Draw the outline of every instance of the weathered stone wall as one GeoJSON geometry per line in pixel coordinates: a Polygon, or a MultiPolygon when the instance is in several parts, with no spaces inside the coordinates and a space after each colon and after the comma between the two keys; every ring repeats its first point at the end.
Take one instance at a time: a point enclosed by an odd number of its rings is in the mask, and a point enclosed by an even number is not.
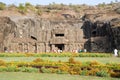
{"type": "Polygon", "coordinates": [[[120,44],[119,40],[120,40],[119,34],[120,32],[119,19],[115,19],[108,21],[103,21],[95,20],[97,21],[92,21],[89,19],[83,19],[83,21],[80,20],[82,19],[73,19],[55,20],[49,20],[33,17],[0,17],[0,51],[3,52],[37,52],[35,53],[43,52],[56,51],[60,49],[60,50],[65,51],[70,51],[82,49],[87,49],[87,51],[92,52],[110,52],[115,48],[120,49],[120,44]]]}
{"type": "MultiPolygon", "coordinates": [[[[27,17],[14,17],[16,18],[11,17],[13,18],[8,18],[9,22],[8,20],[9,23],[5,22],[7,21],[0,22],[1,23],[0,27],[2,27],[6,26],[6,27],[3,31],[1,31],[0,37],[2,41],[1,42],[2,46],[1,51],[12,52],[46,52],[55,50],[57,51],[59,49],[64,51],[68,51],[77,50],[81,48],[83,49],[84,48],[84,44],[85,40],[83,37],[83,33],[81,28],[82,24],[82,22],[78,20],[47,20],[39,18],[27,17]],[[8,25],[11,25],[11,28],[7,27],[8,25]],[[3,37],[5,38],[2,38],[3,37]]],[[[4,17],[1,17],[0,20],[4,19],[4,17]]]]}
{"type": "Polygon", "coordinates": [[[120,39],[119,37],[120,31],[120,19],[114,19],[106,21],[100,21],[98,20],[94,22],[89,20],[90,19],[88,19],[84,21],[84,25],[82,26],[84,34],[84,36],[87,40],[85,44],[84,45],[84,49],[85,47],[88,51],[93,52],[112,52],[114,48],[120,49],[120,41],[119,43],[120,39]]]}

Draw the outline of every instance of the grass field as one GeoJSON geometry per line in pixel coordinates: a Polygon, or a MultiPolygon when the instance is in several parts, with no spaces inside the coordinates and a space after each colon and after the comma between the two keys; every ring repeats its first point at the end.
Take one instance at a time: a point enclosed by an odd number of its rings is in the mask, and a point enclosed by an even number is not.
{"type": "MultiPolygon", "coordinates": [[[[64,61],[68,61],[69,57],[0,57],[0,59],[4,60],[5,61],[32,61],[37,58],[40,58],[45,60],[56,61],[60,61],[58,60],[64,61]]],[[[82,62],[89,61],[97,61],[103,63],[120,63],[120,57],[101,57],[103,58],[99,57],[74,57],[74,59],[82,62]]]]}
{"type": "Polygon", "coordinates": [[[112,78],[104,77],[105,78],[101,77],[85,76],[73,75],[65,74],[50,74],[36,73],[30,73],[16,72],[2,72],[4,73],[0,73],[0,80],[120,80],[120,79],[116,78],[112,78]]]}

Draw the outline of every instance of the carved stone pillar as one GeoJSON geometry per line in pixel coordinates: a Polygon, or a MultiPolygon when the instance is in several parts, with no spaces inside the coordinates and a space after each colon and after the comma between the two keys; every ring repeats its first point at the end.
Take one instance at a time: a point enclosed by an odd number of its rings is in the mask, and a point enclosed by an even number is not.
{"type": "Polygon", "coordinates": [[[45,51],[48,52],[50,52],[50,48],[49,43],[46,43],[45,47],[45,51]]]}

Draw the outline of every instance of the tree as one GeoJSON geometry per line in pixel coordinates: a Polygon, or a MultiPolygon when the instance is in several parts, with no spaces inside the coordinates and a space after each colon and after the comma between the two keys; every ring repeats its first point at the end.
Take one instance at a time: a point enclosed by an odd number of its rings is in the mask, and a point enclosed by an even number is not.
{"type": "Polygon", "coordinates": [[[42,11],[39,9],[38,8],[37,13],[38,15],[42,15],[42,11]]]}
{"type": "Polygon", "coordinates": [[[28,2],[27,3],[26,1],[25,6],[28,12],[28,10],[35,12],[36,11],[37,11],[34,5],[33,5],[28,2]]]}
{"type": "Polygon", "coordinates": [[[99,7],[105,7],[106,3],[105,5],[105,2],[98,4],[99,7]]]}
{"type": "Polygon", "coordinates": [[[25,6],[23,5],[25,4],[20,3],[18,8],[20,13],[25,14],[25,13],[27,10],[25,6]]]}
{"type": "Polygon", "coordinates": [[[0,10],[4,10],[6,8],[6,4],[1,2],[0,3],[0,10]]]}
{"type": "Polygon", "coordinates": [[[28,2],[26,2],[25,5],[27,7],[31,6],[33,5],[28,2]]]}

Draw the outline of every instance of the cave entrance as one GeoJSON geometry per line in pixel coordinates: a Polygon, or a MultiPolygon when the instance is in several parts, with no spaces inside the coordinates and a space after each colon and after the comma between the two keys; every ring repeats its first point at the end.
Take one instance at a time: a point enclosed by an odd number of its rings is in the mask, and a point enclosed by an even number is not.
{"type": "Polygon", "coordinates": [[[97,33],[98,32],[94,31],[92,33],[92,37],[95,37],[97,33]]]}
{"type": "Polygon", "coordinates": [[[55,44],[55,47],[60,50],[64,51],[64,44],[55,44]]]}

